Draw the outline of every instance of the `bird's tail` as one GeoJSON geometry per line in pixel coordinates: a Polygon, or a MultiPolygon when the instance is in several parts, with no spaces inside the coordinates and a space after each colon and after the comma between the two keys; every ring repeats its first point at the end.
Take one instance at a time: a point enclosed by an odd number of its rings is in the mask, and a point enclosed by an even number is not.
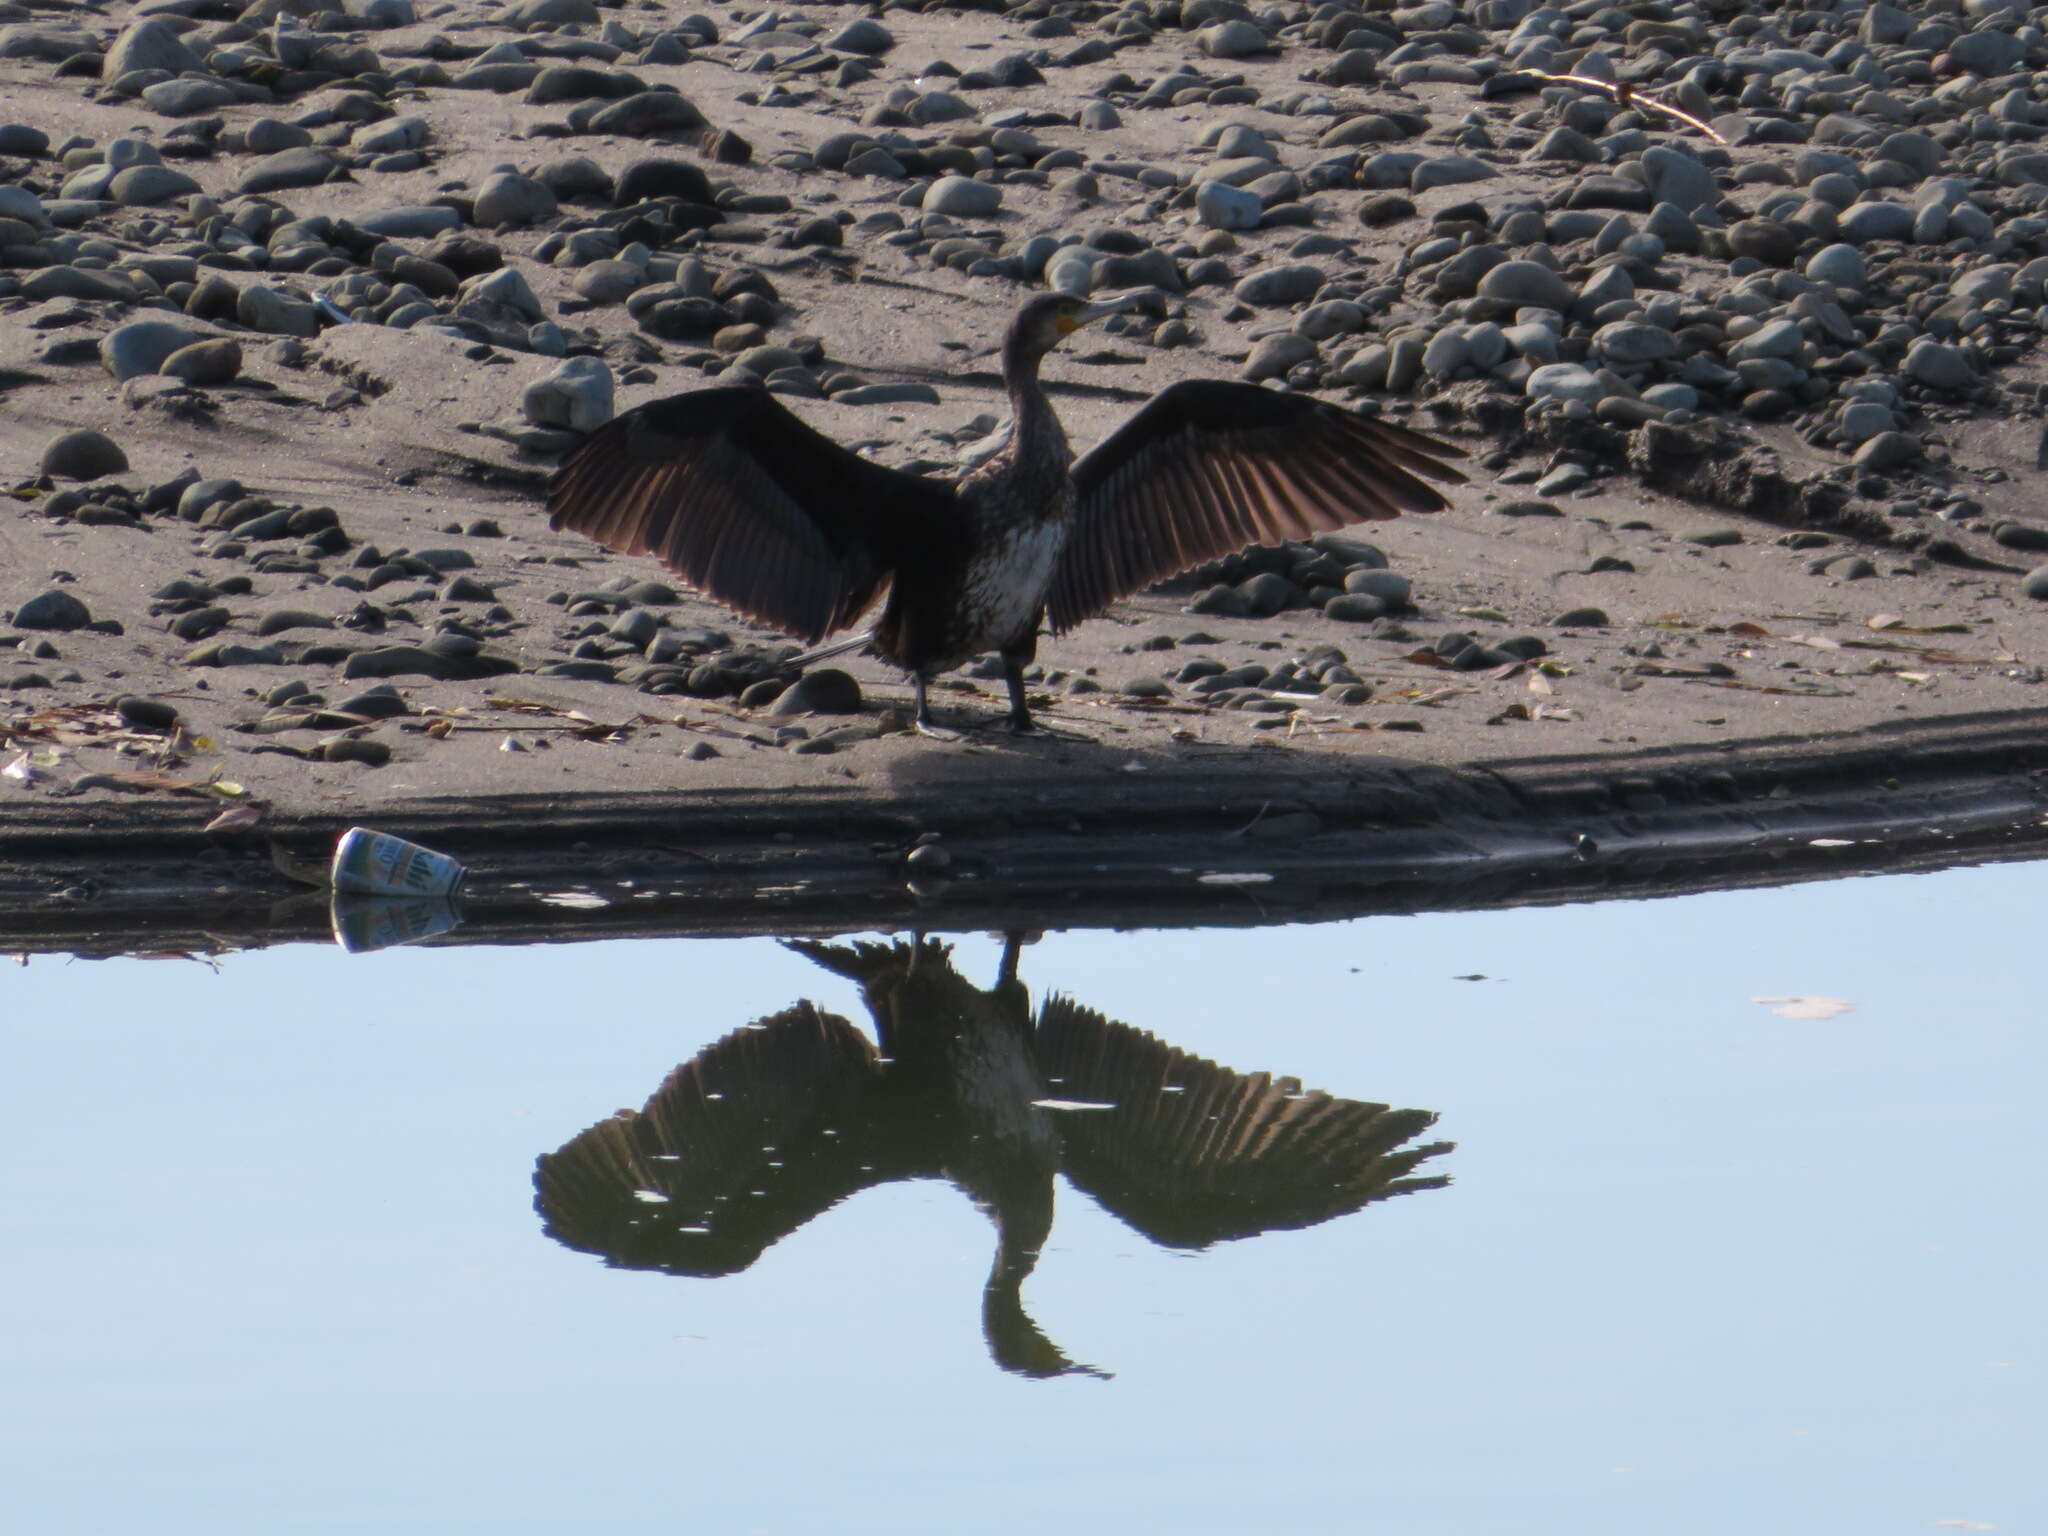
{"type": "Polygon", "coordinates": [[[876,632],[871,628],[859,632],[849,637],[803,653],[788,659],[783,665],[792,668],[804,668],[814,663],[858,649],[871,643],[876,632]]]}

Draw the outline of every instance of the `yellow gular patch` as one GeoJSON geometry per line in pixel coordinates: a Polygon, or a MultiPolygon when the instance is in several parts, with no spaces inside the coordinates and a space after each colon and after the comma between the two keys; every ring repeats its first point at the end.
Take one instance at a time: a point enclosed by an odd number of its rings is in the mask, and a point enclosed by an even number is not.
{"type": "Polygon", "coordinates": [[[1081,322],[1077,315],[1069,311],[1062,311],[1057,318],[1057,328],[1062,335],[1070,334],[1080,328],[1081,322]]]}

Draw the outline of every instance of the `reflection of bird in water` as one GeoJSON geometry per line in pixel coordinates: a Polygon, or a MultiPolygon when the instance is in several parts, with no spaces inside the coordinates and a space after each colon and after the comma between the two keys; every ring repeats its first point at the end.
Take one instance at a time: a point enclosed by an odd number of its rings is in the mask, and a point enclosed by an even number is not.
{"type": "Polygon", "coordinates": [[[1056,1170],[1141,1234],[1164,1246],[1194,1249],[1275,1229],[1308,1227],[1390,1196],[1447,1184],[1445,1177],[1409,1175],[1450,1143],[1410,1144],[1437,1116],[1303,1091],[1296,1080],[1237,1074],[1054,995],[1034,1016],[1009,943],[995,988],[979,989],[954,970],[947,945],[922,940],[887,944],[793,942],[790,947],[859,984],[880,1037],[881,1051],[846,1020],[803,1002],[726,1036],[677,1069],[640,1111],[604,1120],[538,1161],[536,1206],[555,1239],[621,1267],[709,1277],[745,1270],[772,1244],[858,1190],[889,1181],[944,1177],[966,1192],[997,1226],[997,1252],[984,1290],[983,1327],[992,1356],[1005,1369],[1039,1377],[1078,1370],[1024,1313],[1020,1292],[1051,1229],[1056,1170]]]}
{"type": "Polygon", "coordinates": [[[1022,681],[1045,617],[1057,635],[1158,581],[1247,547],[1447,505],[1423,479],[1463,480],[1444,460],[1457,454],[1438,440],[1304,396],[1219,380],[1173,384],[1077,463],[1038,376],[1041,361],[1063,336],[1124,305],[1046,294],[1026,302],[1013,319],[1002,351],[1014,422],[1007,443],[955,483],[876,465],[818,433],[763,390],[713,387],[638,406],[588,437],[570,453],[548,489],[553,522],[627,554],[650,554],[695,586],[750,618],[811,642],[855,624],[887,586],[888,597],[867,640],[874,652],[912,674],[918,728],[930,731],[926,683],[990,648],[1000,651],[1016,730],[1032,729],[1022,681]]]}

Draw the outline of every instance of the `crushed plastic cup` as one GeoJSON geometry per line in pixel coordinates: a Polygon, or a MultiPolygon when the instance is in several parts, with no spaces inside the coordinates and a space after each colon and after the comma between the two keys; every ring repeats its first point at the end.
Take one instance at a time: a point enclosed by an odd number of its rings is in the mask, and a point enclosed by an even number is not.
{"type": "Polygon", "coordinates": [[[336,846],[331,867],[331,884],[336,892],[385,897],[445,897],[454,892],[466,873],[465,866],[453,858],[390,834],[356,826],[343,834],[336,846]]]}

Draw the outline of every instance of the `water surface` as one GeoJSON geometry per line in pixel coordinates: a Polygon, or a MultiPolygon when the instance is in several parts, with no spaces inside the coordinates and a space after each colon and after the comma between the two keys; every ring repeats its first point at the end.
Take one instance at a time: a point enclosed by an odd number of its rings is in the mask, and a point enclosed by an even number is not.
{"type": "MultiPolygon", "coordinates": [[[[1021,1532],[1045,1529],[1788,1534],[2041,1526],[2044,1049],[2030,957],[2043,883],[2034,865],[1681,898],[1263,930],[1049,934],[1018,961],[1034,1006],[1052,993],[1240,1073],[1290,1074],[1342,1098],[1433,1111],[1450,1184],[1191,1255],[1154,1244],[1067,1184],[1023,1304],[1064,1355],[1107,1374],[1032,1379],[999,1369],[983,1336],[982,1295],[996,1234],[962,1192],[941,1181],[887,1183],[853,1196],[715,1280],[615,1268],[548,1237],[532,1205],[534,1160],[653,1091],[706,1046],[801,999],[865,1025],[855,985],[766,939],[398,950],[358,957],[306,946],[196,961],[34,961],[0,980],[0,1207],[10,1212],[10,1328],[0,1350],[0,1526],[24,1532],[1021,1532]],[[1837,999],[1849,1010],[1788,1019],[1756,997],[1837,999]]],[[[953,951],[963,976],[992,987],[1003,946],[969,935],[953,951]]]]}

